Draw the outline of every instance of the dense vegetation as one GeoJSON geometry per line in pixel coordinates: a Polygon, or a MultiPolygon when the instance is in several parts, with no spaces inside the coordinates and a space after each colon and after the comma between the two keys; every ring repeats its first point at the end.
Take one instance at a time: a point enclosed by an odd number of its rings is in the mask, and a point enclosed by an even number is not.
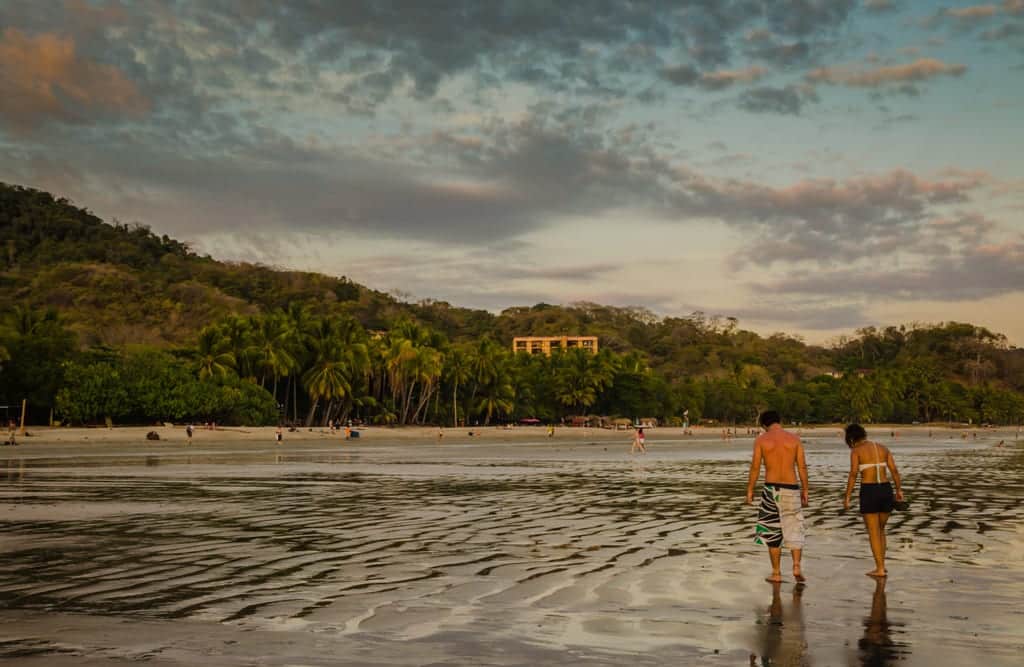
{"type": "Polygon", "coordinates": [[[342,278],[221,262],[194,254],[186,245],[138,226],[108,225],[87,212],[42,192],[0,184],[0,237],[8,249],[0,278],[0,403],[15,404],[27,397],[36,422],[55,416],[73,422],[190,420],[258,424],[286,420],[310,424],[354,417],[378,423],[485,423],[530,417],[549,422],[583,414],[680,420],[686,410],[691,418],[744,423],[769,404],[794,421],[958,421],[1019,423],[1024,417],[1024,354],[985,328],[959,323],[864,329],[830,347],[811,346],[783,333],[765,337],[740,329],[736,321],[703,316],[660,318],[644,310],[584,304],[509,308],[498,316],[434,301],[405,303],[342,278]],[[566,332],[600,336],[601,354],[573,350],[548,357],[511,354],[512,335],[559,335],[566,332]]]}

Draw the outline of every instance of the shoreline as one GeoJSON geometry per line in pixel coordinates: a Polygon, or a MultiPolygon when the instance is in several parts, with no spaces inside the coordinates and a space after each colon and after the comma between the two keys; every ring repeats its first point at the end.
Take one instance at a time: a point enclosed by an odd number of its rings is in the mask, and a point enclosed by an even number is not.
{"type": "MultiPolygon", "coordinates": [[[[343,442],[350,446],[371,445],[376,442],[417,441],[425,443],[522,442],[580,443],[584,441],[613,442],[629,442],[633,431],[583,427],[556,427],[554,436],[549,438],[546,428],[529,426],[446,427],[440,430],[437,426],[353,427],[360,435],[346,442],[342,431],[331,432],[325,427],[299,428],[293,431],[284,430],[282,447],[294,442],[311,443],[343,442]]],[[[77,427],[27,427],[27,435],[17,434],[18,448],[74,444],[107,445],[143,444],[155,447],[186,444],[185,425],[169,426],[77,427]],[[146,440],[146,434],[154,430],[160,437],[159,441],[146,440]]],[[[937,425],[867,424],[868,434],[881,442],[897,442],[902,437],[930,437],[935,440],[950,439],[1000,438],[1012,441],[1019,438],[1024,431],[1018,426],[977,427],[937,425]]],[[[679,427],[645,427],[648,442],[654,444],[661,440],[675,442],[741,442],[752,439],[760,431],[747,427],[736,428],[732,436],[723,439],[723,428],[699,426],[686,429],[679,427]]],[[[194,428],[193,446],[201,444],[253,443],[274,444],[276,440],[276,426],[258,427],[219,427],[215,429],[194,428]]],[[[834,438],[841,442],[843,423],[787,428],[807,440],[834,438]]]]}

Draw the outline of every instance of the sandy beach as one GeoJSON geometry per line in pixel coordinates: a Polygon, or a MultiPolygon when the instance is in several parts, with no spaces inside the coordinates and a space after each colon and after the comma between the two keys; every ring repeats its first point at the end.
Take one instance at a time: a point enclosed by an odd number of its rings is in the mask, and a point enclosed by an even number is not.
{"type": "Polygon", "coordinates": [[[911,507],[890,522],[890,578],[881,588],[862,574],[872,565],[859,515],[840,511],[848,456],[835,427],[803,429],[812,481],[805,563],[807,586],[766,584],[767,557],[751,540],[754,510],[742,502],[751,437],[722,441],[720,430],[651,429],[646,457],[629,457],[629,432],[561,428],[550,440],[542,428],[444,430],[367,428],[352,442],[318,429],[286,433],[283,445],[274,444],[274,429],[198,430],[190,447],[181,428],[36,429],[17,447],[0,448],[0,548],[6,575],[0,585],[0,659],[23,665],[103,665],[139,661],[155,665],[520,665],[537,664],[880,665],[1017,665],[1024,646],[1024,508],[1024,448],[1011,430],[920,427],[871,428],[897,455],[911,507]],[[145,441],[147,430],[159,431],[161,441],[145,441]]]}

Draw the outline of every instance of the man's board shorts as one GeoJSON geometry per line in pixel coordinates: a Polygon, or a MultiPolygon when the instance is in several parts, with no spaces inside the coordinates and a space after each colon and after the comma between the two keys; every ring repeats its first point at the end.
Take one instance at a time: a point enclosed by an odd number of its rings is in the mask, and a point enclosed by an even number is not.
{"type": "Polygon", "coordinates": [[[804,542],[804,519],[802,510],[799,485],[772,483],[763,487],[759,508],[754,540],[756,544],[777,548],[784,545],[791,549],[803,548],[804,542]]]}

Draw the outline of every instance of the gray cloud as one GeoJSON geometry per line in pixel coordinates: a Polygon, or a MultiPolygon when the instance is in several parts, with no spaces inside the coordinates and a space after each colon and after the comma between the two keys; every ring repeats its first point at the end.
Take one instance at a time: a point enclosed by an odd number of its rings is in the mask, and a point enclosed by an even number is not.
{"type": "Polygon", "coordinates": [[[755,113],[769,113],[799,115],[803,105],[803,99],[797,88],[793,86],[788,86],[781,88],[763,86],[744,91],[740,96],[738,102],[740,108],[755,113]]]}
{"type": "Polygon", "coordinates": [[[782,302],[765,306],[746,307],[730,309],[728,315],[738,318],[741,322],[748,321],[763,325],[777,326],[789,331],[796,329],[819,331],[827,331],[841,329],[849,329],[865,325],[870,320],[861,306],[856,304],[835,305],[825,304],[816,304],[808,306],[797,306],[782,302]]]}
{"type": "Polygon", "coordinates": [[[1012,22],[1003,24],[998,27],[983,31],[980,35],[980,38],[986,41],[1004,41],[1019,40],[1024,37],[1024,23],[1020,22],[1012,22]]]}
{"type": "Polygon", "coordinates": [[[661,71],[662,77],[674,84],[684,86],[698,86],[706,90],[721,90],[738,84],[755,82],[764,76],[767,72],[763,67],[755,66],[739,69],[725,69],[701,72],[690,65],[680,65],[674,67],[666,68],[661,71]]]}
{"type": "Polygon", "coordinates": [[[862,268],[829,270],[799,273],[787,278],[762,284],[759,288],[792,295],[803,294],[825,295],[830,294],[845,297],[883,297],[901,300],[916,300],[959,301],[996,296],[1020,291],[1024,281],[1024,238],[1014,241],[967,247],[948,256],[926,257],[917,265],[899,269],[873,268],[867,271],[862,268]]]}
{"type": "Polygon", "coordinates": [[[868,12],[877,14],[893,12],[899,9],[893,0],[864,0],[864,7],[868,12]]]}
{"type": "MultiPolygon", "coordinates": [[[[157,109],[195,120],[204,111],[227,101],[243,90],[259,90],[287,106],[289,96],[304,95],[333,100],[351,112],[370,114],[399,94],[421,100],[435,98],[443,81],[468,73],[479,86],[499,86],[511,80],[542,89],[603,98],[654,94],[647,88],[661,76],[686,76],[687,70],[672,71],[663,64],[665,54],[685,53],[702,69],[727,66],[746,43],[743,34],[760,31],[778,37],[779,43],[761,44],[759,54],[775,62],[807,61],[810,42],[837,33],[856,4],[851,0],[571,0],[558,3],[557,12],[547,3],[501,2],[352,0],[340,3],[300,0],[284,4],[271,0],[211,0],[201,3],[166,3],[154,0],[89,4],[74,0],[40,3],[27,0],[11,0],[0,8],[0,24],[36,34],[58,34],[74,40],[82,56],[121,71],[157,109]]],[[[726,87],[728,78],[704,78],[706,88],[726,87]]]]}
{"type": "Polygon", "coordinates": [[[812,46],[809,42],[802,40],[788,42],[780,39],[769,31],[761,29],[749,32],[746,36],[744,46],[744,51],[749,58],[769,62],[781,67],[792,67],[805,64],[812,59],[812,46]]]}

